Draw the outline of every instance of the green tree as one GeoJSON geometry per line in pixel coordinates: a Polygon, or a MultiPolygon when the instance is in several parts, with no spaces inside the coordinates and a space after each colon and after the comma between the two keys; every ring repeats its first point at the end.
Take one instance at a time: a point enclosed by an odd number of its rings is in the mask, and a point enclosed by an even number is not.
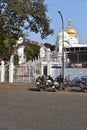
{"type": "Polygon", "coordinates": [[[35,59],[33,58],[38,58],[39,51],[40,47],[37,45],[33,44],[29,44],[25,46],[24,52],[26,57],[26,61],[31,60],[35,59]]]}
{"type": "MultiPolygon", "coordinates": [[[[0,36],[0,44],[3,44],[0,48],[0,51],[3,47],[4,48],[4,40],[7,40],[6,44],[9,44],[7,49],[9,49],[9,56],[6,58],[4,59],[9,59],[10,54],[13,49],[13,45],[16,43],[15,40],[17,40],[19,36],[25,36],[25,30],[28,30],[36,33],[40,33],[42,39],[47,37],[48,35],[53,33],[53,29],[50,28],[50,20],[48,16],[47,18],[46,12],[48,11],[47,9],[47,5],[44,4],[44,0],[0,0],[0,36]],[[14,42],[12,42],[12,40],[13,38],[14,40],[14,42]]],[[[1,55],[3,58],[3,53],[1,55]]]]}
{"type": "Polygon", "coordinates": [[[30,44],[30,46],[32,49],[34,53],[34,57],[32,58],[38,58],[38,56],[40,48],[38,45],[34,44],[30,44]]]}
{"type": "Polygon", "coordinates": [[[19,60],[19,58],[17,54],[15,54],[14,59],[14,65],[17,65],[19,60]]]}
{"type": "Polygon", "coordinates": [[[49,44],[51,43],[44,43],[44,45],[46,48],[50,48],[51,52],[52,51],[55,49],[55,45],[49,44]]]}
{"type": "Polygon", "coordinates": [[[0,35],[0,58],[4,60],[4,61],[8,61],[9,58],[10,60],[11,53],[14,48],[13,47],[13,46],[16,42],[17,41],[13,38],[9,39],[9,37],[6,37],[6,35],[4,33],[0,35]]]}
{"type": "Polygon", "coordinates": [[[26,45],[24,51],[26,57],[26,61],[31,60],[32,60],[34,56],[34,52],[30,46],[28,45],[26,45]]]}

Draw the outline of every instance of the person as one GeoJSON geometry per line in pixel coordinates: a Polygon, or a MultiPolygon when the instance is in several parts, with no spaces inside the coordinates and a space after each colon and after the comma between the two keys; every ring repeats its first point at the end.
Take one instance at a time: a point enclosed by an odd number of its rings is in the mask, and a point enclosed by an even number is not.
{"type": "Polygon", "coordinates": [[[42,82],[46,82],[46,76],[44,75],[42,75],[42,82]]]}
{"type": "Polygon", "coordinates": [[[44,75],[42,75],[41,82],[42,88],[45,89],[46,87],[46,81],[47,83],[46,76],[44,75]]]}
{"type": "Polygon", "coordinates": [[[54,81],[52,77],[51,76],[47,76],[49,77],[47,78],[53,82],[54,81]]]}

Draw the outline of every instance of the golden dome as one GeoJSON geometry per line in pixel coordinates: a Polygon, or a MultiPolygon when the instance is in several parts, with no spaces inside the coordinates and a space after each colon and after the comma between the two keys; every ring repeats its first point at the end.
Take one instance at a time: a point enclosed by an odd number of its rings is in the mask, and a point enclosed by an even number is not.
{"type": "Polygon", "coordinates": [[[70,26],[70,18],[68,21],[68,26],[65,30],[65,33],[66,31],[69,35],[70,34],[76,35],[76,33],[75,29],[70,26]]]}
{"type": "Polygon", "coordinates": [[[69,27],[65,30],[68,34],[72,34],[76,35],[76,32],[74,28],[70,27],[69,27]]]}

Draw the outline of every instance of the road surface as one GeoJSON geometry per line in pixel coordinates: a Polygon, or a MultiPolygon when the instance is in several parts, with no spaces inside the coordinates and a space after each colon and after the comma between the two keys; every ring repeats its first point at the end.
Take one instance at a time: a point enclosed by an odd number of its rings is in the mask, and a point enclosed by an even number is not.
{"type": "Polygon", "coordinates": [[[16,85],[7,85],[5,84],[4,86],[0,85],[0,130],[87,130],[87,93],[83,93],[78,91],[71,91],[67,90],[63,91],[61,90],[57,92],[47,91],[45,91],[39,92],[38,89],[31,85],[25,85],[25,86],[17,84],[16,85]]]}

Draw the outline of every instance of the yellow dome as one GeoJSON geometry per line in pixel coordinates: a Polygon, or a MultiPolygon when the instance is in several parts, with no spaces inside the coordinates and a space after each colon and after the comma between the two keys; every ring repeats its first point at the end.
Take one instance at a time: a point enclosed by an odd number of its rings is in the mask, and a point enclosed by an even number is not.
{"type": "Polygon", "coordinates": [[[76,34],[76,33],[75,29],[70,26],[70,18],[68,21],[68,27],[64,30],[69,34],[77,35],[76,34]]]}
{"type": "Polygon", "coordinates": [[[76,32],[74,28],[70,27],[69,27],[65,30],[68,34],[72,34],[76,35],[76,32]]]}

